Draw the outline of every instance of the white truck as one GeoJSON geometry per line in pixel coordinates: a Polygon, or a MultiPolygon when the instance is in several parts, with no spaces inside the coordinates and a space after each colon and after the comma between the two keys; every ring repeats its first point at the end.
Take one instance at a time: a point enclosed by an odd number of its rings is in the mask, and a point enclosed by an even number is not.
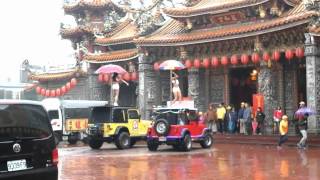
{"type": "Polygon", "coordinates": [[[79,100],[64,100],[57,98],[47,98],[42,101],[43,105],[46,109],[49,115],[56,140],[60,141],[66,139],[71,144],[75,144],[79,140],[86,141],[86,136],[85,132],[87,128],[89,115],[90,113],[91,107],[100,106],[104,106],[109,103],[106,101],[101,101],[79,100]]]}

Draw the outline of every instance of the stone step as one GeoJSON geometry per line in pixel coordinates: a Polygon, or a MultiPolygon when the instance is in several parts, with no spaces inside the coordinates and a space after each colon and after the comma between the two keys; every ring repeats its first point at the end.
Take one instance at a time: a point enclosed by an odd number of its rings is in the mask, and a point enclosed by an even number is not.
{"type": "MultiPolygon", "coordinates": [[[[220,143],[241,144],[247,144],[268,145],[277,145],[279,138],[279,136],[275,135],[242,135],[234,134],[236,135],[230,134],[222,134],[224,135],[219,134],[215,134],[214,137],[214,142],[216,143],[220,143]]],[[[319,147],[320,147],[320,136],[312,135],[308,135],[308,139],[307,142],[308,146],[319,147]]],[[[288,141],[284,144],[291,146],[296,146],[296,145],[299,141],[301,137],[299,136],[288,136],[288,141]]]]}

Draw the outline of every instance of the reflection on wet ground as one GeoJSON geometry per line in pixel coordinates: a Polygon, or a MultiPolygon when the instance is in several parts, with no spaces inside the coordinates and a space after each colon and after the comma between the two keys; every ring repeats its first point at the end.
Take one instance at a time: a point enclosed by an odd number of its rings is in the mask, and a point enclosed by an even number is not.
{"type": "Polygon", "coordinates": [[[106,146],[101,150],[92,150],[87,147],[71,148],[64,148],[60,149],[60,180],[93,179],[99,180],[116,179],[140,179],[144,180],[149,179],[153,180],[192,179],[198,180],[207,179],[239,179],[248,180],[253,179],[257,180],[272,179],[320,179],[320,148],[312,148],[305,150],[298,150],[294,148],[285,148],[279,151],[275,147],[267,146],[216,144],[214,148],[205,150],[198,147],[192,151],[187,153],[174,151],[168,146],[155,153],[148,151],[145,146],[138,147],[128,150],[121,151],[116,149],[110,145],[106,146]]]}

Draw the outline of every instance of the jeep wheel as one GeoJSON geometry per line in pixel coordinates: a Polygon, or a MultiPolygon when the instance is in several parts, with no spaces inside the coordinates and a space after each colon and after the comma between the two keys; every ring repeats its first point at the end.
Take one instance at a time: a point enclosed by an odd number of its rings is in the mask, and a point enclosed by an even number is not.
{"type": "Polygon", "coordinates": [[[192,140],[189,134],[185,134],[182,140],[181,145],[181,150],[186,151],[190,151],[192,148],[192,140]]]}
{"type": "Polygon", "coordinates": [[[130,137],[128,133],[123,131],[124,132],[120,132],[120,133],[116,138],[115,143],[118,149],[125,149],[129,148],[131,143],[130,141],[130,137]]]}
{"type": "Polygon", "coordinates": [[[156,133],[160,136],[164,136],[168,134],[170,126],[167,120],[163,119],[159,119],[155,122],[154,126],[156,133]]]}
{"type": "Polygon", "coordinates": [[[157,151],[159,145],[156,141],[152,140],[148,140],[147,143],[149,151],[157,151]]]}
{"type": "Polygon", "coordinates": [[[68,143],[72,145],[76,144],[78,140],[78,134],[71,134],[73,135],[69,135],[68,138],[68,143]]]}
{"type": "Polygon", "coordinates": [[[103,141],[102,140],[94,139],[95,138],[90,138],[89,141],[89,146],[93,149],[98,149],[103,145],[103,141]]]}
{"type": "Polygon", "coordinates": [[[202,147],[203,148],[210,148],[212,146],[213,140],[212,135],[209,133],[205,133],[204,138],[200,143],[200,144],[202,147]]]}

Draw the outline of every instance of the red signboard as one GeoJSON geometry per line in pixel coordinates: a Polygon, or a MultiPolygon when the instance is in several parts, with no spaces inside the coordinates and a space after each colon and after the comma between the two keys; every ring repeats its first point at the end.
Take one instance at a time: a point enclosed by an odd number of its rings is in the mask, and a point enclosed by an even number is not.
{"type": "Polygon", "coordinates": [[[254,117],[256,112],[256,111],[258,107],[261,107],[262,111],[264,111],[264,98],[262,94],[253,94],[253,98],[251,99],[253,99],[253,103],[252,110],[254,117]]]}
{"type": "Polygon", "coordinates": [[[237,12],[232,12],[220,15],[217,15],[213,16],[210,18],[212,23],[221,24],[228,24],[238,22],[244,20],[246,17],[244,13],[239,11],[237,12]]]}

